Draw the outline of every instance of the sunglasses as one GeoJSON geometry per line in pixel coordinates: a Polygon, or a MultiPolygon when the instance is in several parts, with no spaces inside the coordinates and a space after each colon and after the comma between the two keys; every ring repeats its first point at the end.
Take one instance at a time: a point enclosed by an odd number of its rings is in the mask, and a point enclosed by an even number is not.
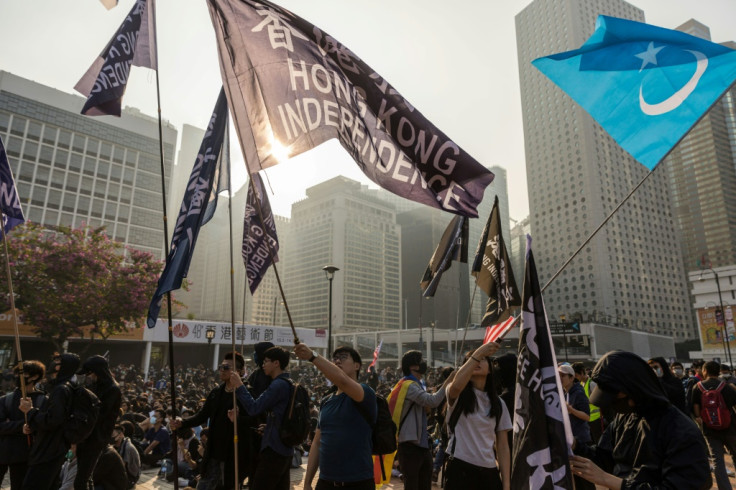
{"type": "Polygon", "coordinates": [[[346,352],[342,352],[344,353],[340,353],[333,355],[332,360],[333,362],[340,361],[344,361],[350,358],[351,358],[350,354],[346,352]]]}
{"type": "Polygon", "coordinates": [[[228,371],[232,369],[230,365],[226,364],[222,364],[218,366],[218,370],[224,371],[228,371]]]}

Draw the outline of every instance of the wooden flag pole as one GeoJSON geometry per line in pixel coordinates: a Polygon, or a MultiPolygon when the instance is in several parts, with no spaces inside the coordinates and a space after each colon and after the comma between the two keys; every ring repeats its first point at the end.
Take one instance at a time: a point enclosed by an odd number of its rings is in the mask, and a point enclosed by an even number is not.
{"type": "MultiPolygon", "coordinates": [[[[19,330],[17,316],[17,311],[15,306],[14,293],[12,283],[12,276],[9,263],[10,259],[5,230],[5,214],[0,209],[0,228],[2,231],[2,235],[5,254],[5,262],[10,303],[13,314],[13,322],[17,365],[19,372],[19,380],[22,398],[26,398],[26,389],[22,355],[19,336],[19,330]]],[[[27,442],[30,448],[31,442],[31,437],[27,434],[27,442]]],[[[27,426],[28,421],[26,412],[24,415],[24,422],[27,426]]]]}
{"type": "MultiPolygon", "coordinates": [[[[162,120],[159,70],[158,61],[158,49],[155,4],[154,0],[149,0],[148,7],[152,8],[153,27],[153,42],[156,55],[156,85],[160,162],[164,240],[164,253],[167,266],[169,261],[169,250],[165,174],[165,165],[162,120]]],[[[168,346],[170,377],[170,391],[172,411],[172,416],[176,417],[178,412],[176,400],[176,384],[173,342],[173,319],[171,293],[169,290],[166,294],[168,325],[168,346]]],[[[176,460],[173,465],[174,489],[179,490],[178,465],[176,460]]],[[[178,446],[177,431],[172,431],[171,436],[172,448],[176,453],[178,446]]]]}

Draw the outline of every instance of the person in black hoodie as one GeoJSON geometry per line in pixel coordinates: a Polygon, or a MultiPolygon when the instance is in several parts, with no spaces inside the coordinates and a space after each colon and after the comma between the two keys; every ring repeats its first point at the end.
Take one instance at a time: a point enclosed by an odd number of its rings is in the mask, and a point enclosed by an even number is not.
{"type": "MultiPolygon", "coordinates": [[[[258,459],[261,447],[263,429],[265,425],[267,418],[265,414],[250,416],[243,414],[245,421],[250,429],[247,432],[246,441],[249,456],[245,473],[251,480],[258,465],[258,459]]],[[[245,382],[246,387],[253,397],[256,399],[268,388],[272,380],[263,370],[264,352],[275,345],[270,342],[259,342],[254,347],[253,359],[256,364],[256,369],[252,371],[245,382]]]]}
{"type": "MultiPolygon", "coordinates": [[[[26,473],[28,463],[30,438],[23,433],[24,415],[18,408],[21,399],[20,376],[18,365],[14,370],[17,388],[13,391],[0,398],[0,462],[10,470],[10,480],[11,490],[20,490],[26,473]]],[[[27,396],[31,399],[34,407],[41,407],[47,398],[43,392],[35,390],[35,386],[45,375],[45,366],[40,361],[23,361],[23,368],[24,378],[27,396]]]]}
{"type": "Polygon", "coordinates": [[[604,355],[596,365],[591,376],[598,386],[591,392],[590,403],[603,408],[610,408],[617,414],[605,430],[597,446],[574,444],[575,455],[570,460],[573,473],[595,484],[616,489],[656,489],[701,490],[710,489],[712,484],[706,446],[700,431],[693,421],[670,403],[655,373],[643,359],[631,352],[613,351],[604,355]]]}
{"type": "Polygon", "coordinates": [[[22,487],[23,490],[50,490],[58,487],[59,473],[69,447],[64,437],[64,424],[68,417],[71,403],[73,378],[80,364],[80,357],[72,352],[54,356],[49,373],[50,379],[46,386],[49,393],[48,401],[41,408],[35,408],[28,396],[20,401],[20,410],[28,415],[28,424],[24,426],[24,433],[36,432],[30,450],[28,468],[22,487]]]}
{"type": "Polygon", "coordinates": [[[100,410],[94,429],[88,438],[77,445],[77,472],[74,483],[74,490],[86,490],[92,487],[91,480],[94,468],[100,455],[109,443],[120,409],[122,397],[121,390],[110,372],[108,362],[105,358],[99,355],[93,355],[86,360],[77,374],[85,374],[85,381],[88,387],[93,391],[100,401],[100,410]]]}
{"type": "Polygon", "coordinates": [[[686,415],[688,415],[686,404],[685,392],[682,388],[682,382],[673,375],[666,361],[663,357],[654,357],[647,362],[655,372],[661,383],[670,402],[683,412],[686,415]]]}

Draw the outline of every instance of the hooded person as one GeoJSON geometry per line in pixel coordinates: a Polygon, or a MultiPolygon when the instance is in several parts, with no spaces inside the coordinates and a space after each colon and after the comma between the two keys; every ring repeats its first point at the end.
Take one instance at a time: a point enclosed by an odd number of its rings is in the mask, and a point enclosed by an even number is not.
{"type": "Polygon", "coordinates": [[[619,489],[654,489],[703,490],[711,488],[712,482],[705,443],[699,429],[692,420],[671,404],[653,369],[640,357],[630,352],[613,351],[604,355],[595,366],[591,376],[597,385],[591,394],[590,402],[604,409],[609,408],[616,414],[604,432],[597,446],[573,445],[576,456],[571,457],[571,468],[574,474],[598,485],[619,489]]]}
{"type": "Polygon", "coordinates": [[[86,360],[77,374],[85,375],[85,382],[87,386],[98,398],[100,402],[99,414],[92,432],[88,438],[77,445],[77,472],[74,483],[75,490],[86,490],[89,486],[95,466],[99,457],[110,441],[116,420],[119,415],[122,397],[122,393],[109,368],[108,362],[103,356],[93,355],[86,360]]]}
{"type": "Polygon", "coordinates": [[[687,415],[688,413],[686,406],[686,402],[685,393],[682,387],[682,382],[677,378],[672,373],[666,360],[662,357],[654,357],[647,362],[655,372],[661,383],[667,396],[671,403],[687,415]]]}
{"type": "Polygon", "coordinates": [[[60,355],[55,355],[47,372],[50,381],[45,385],[49,393],[47,402],[39,408],[35,408],[29,398],[21,399],[20,410],[28,415],[28,423],[24,428],[24,433],[34,433],[34,438],[30,450],[28,468],[23,484],[23,490],[49,490],[57,487],[61,467],[64,462],[69,446],[64,437],[64,424],[68,417],[71,404],[73,386],[75,382],[75,374],[80,364],[80,357],[72,353],[65,353],[60,355]]]}

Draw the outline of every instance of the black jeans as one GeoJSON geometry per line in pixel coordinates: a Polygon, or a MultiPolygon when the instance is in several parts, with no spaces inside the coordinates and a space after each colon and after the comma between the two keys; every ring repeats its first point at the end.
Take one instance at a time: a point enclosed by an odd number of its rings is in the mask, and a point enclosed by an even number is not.
{"type": "Polygon", "coordinates": [[[433,468],[431,451],[427,448],[423,448],[412,443],[400,443],[398,447],[398,451],[397,455],[399,460],[401,472],[404,478],[404,490],[431,490],[431,480],[433,468]]]}
{"type": "Polygon", "coordinates": [[[63,455],[51,461],[29,465],[23,483],[22,490],[49,490],[58,489],[60,485],[59,477],[61,468],[66,457],[63,455]]]}
{"type": "Polygon", "coordinates": [[[375,483],[373,479],[355,482],[336,482],[325,480],[319,478],[315,490],[335,490],[344,488],[348,488],[352,490],[375,490],[375,483]]]}
{"type": "Polygon", "coordinates": [[[488,468],[482,467],[454,458],[447,461],[446,472],[445,490],[502,490],[502,484],[498,468],[488,468]]]}
{"type": "Polygon", "coordinates": [[[269,448],[266,448],[260,452],[258,465],[253,476],[252,484],[250,486],[250,490],[289,490],[290,486],[290,467],[292,456],[283,456],[269,448]]]}
{"type": "Polygon", "coordinates": [[[91,478],[95,467],[100,455],[108,442],[86,441],[77,445],[77,471],[74,483],[74,490],[87,490],[92,487],[91,482],[91,478]]]}

